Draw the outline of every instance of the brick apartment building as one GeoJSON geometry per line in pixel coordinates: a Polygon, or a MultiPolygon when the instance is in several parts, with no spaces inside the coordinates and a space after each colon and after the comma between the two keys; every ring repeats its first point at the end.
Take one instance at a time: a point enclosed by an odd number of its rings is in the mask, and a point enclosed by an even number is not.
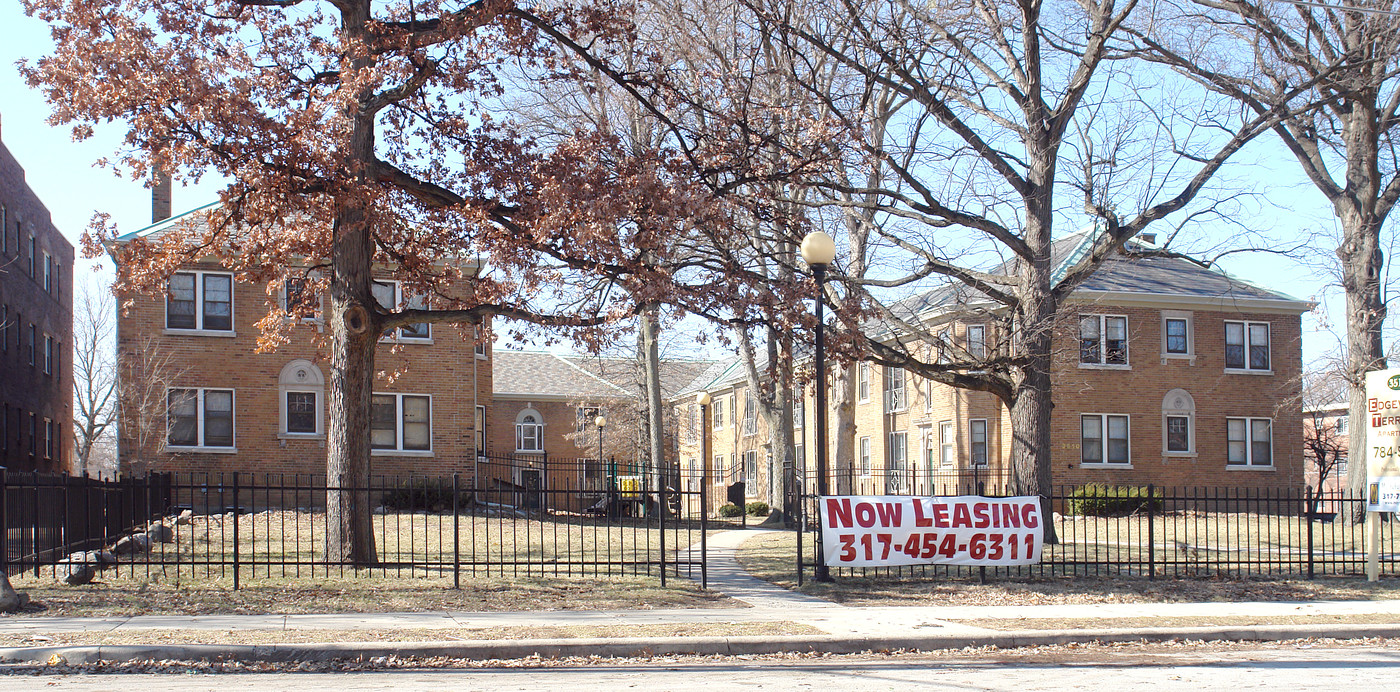
{"type": "MultiPolygon", "coordinates": [[[[1301,488],[1305,479],[1299,392],[1301,381],[1301,315],[1313,305],[1174,257],[1115,257],[1071,295],[1055,333],[1053,350],[1052,477],[1056,485],[1077,486],[1082,484],[1301,488]]],[[[827,415],[833,437],[828,448],[832,492],[863,494],[936,493],[985,481],[995,484],[1008,477],[1011,434],[1009,411],[994,395],[932,383],[897,369],[862,363],[857,366],[854,440],[850,458],[836,458],[834,414],[827,415]]],[[[766,425],[749,398],[743,368],[737,361],[701,376],[672,400],[682,419],[696,421],[681,433],[680,464],[703,466],[715,485],[746,479],[749,496],[771,500],[780,469],[771,461],[766,425]],[[712,397],[706,420],[698,420],[694,398],[702,390],[712,397]]],[[[998,346],[992,323],[972,317],[966,291],[940,290],[911,299],[900,306],[942,340],[975,354],[998,346]]],[[[811,468],[815,414],[812,387],[795,408],[798,467],[811,468]]],[[[1065,268],[1093,241],[1086,233],[1056,243],[1056,264],[1065,268]]]]}
{"type": "MultiPolygon", "coordinates": [[[[158,388],[140,421],[124,413],[119,453],[123,473],[151,471],[285,473],[324,474],[329,372],[316,341],[327,329],[318,316],[322,299],[292,300],[290,312],[302,314],[290,328],[290,341],[271,353],[257,353],[258,321],[268,314],[268,286],[237,281],[232,273],[211,262],[184,266],[171,277],[167,298],[136,296],[130,310],[118,313],[117,338],[122,377],[143,371],[150,386],[158,388]]],[[[489,411],[492,374],[490,347],[451,324],[421,324],[395,330],[383,339],[375,360],[376,370],[397,375],[374,387],[371,417],[372,475],[471,473],[484,439],[479,435],[489,411]]],[[[207,224],[207,207],[166,219],[119,239],[154,238],[178,225],[207,224]]],[[[406,305],[415,299],[387,275],[374,286],[381,304],[406,305]]],[[[299,284],[292,280],[276,294],[284,307],[288,306],[288,286],[296,297],[299,284]]]]}
{"type": "Polygon", "coordinates": [[[28,186],[24,170],[0,140],[0,467],[13,471],[70,472],[72,463],[73,435],[72,323],[74,248],[51,223],[49,211],[28,186]]]}
{"type": "MultiPolygon", "coordinates": [[[[483,481],[496,487],[536,488],[546,483],[555,492],[549,501],[556,507],[578,510],[593,504],[603,495],[609,476],[640,476],[639,450],[647,444],[639,423],[644,410],[639,391],[639,366],[634,360],[501,349],[493,353],[493,409],[486,428],[486,464],[482,473],[483,481]],[[598,430],[597,418],[604,418],[604,429],[598,430]]],[[[706,361],[667,360],[662,362],[662,395],[668,397],[712,364],[706,361]]],[[[668,450],[674,449],[674,425],[667,425],[668,450]]]]}

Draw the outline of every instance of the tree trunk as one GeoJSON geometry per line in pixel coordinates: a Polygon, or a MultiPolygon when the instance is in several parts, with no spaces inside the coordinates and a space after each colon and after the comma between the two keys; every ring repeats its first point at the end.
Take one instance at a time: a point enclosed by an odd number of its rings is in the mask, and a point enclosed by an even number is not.
{"type": "Polygon", "coordinates": [[[656,490],[660,499],[659,513],[667,511],[663,491],[667,486],[668,471],[666,467],[664,451],[664,435],[663,406],[660,382],[660,367],[658,335],[659,331],[659,318],[657,306],[650,306],[641,313],[641,329],[643,341],[646,389],[648,432],[650,455],[656,475],[656,490]]]}
{"type": "Polygon", "coordinates": [[[833,378],[833,385],[827,412],[828,416],[834,416],[834,425],[830,426],[830,431],[834,432],[833,459],[828,468],[834,470],[836,483],[832,484],[836,494],[850,494],[852,490],[852,471],[854,463],[856,432],[855,415],[855,382],[858,365],[854,363],[848,367],[833,368],[837,371],[837,376],[833,378]]]}
{"type": "Polygon", "coordinates": [[[332,309],[329,401],[330,419],[327,449],[327,523],[326,552],[328,561],[358,564],[373,564],[377,562],[368,489],[370,470],[370,416],[375,354],[379,333],[371,312],[365,308],[371,280],[368,234],[354,230],[367,222],[363,211],[342,207],[335,224],[333,276],[330,288],[332,309]]]}
{"type": "MultiPolygon", "coordinates": [[[[1365,452],[1367,426],[1365,372],[1386,368],[1386,362],[1382,329],[1387,312],[1381,289],[1383,254],[1379,246],[1379,228],[1370,224],[1356,224],[1360,228],[1352,228],[1343,218],[1345,239],[1337,252],[1343,263],[1343,283],[1346,290],[1349,400],[1348,430],[1350,455],[1346,483],[1349,492],[1355,497],[1364,497],[1366,490],[1367,468],[1365,452]]],[[[1348,519],[1354,523],[1364,521],[1366,513],[1364,505],[1358,503],[1349,505],[1348,519]]]]}
{"type": "MultiPolygon", "coordinates": [[[[331,344],[329,401],[330,421],[327,449],[327,518],[326,551],[327,561],[367,565],[377,563],[368,487],[370,472],[370,413],[373,387],[375,351],[380,334],[371,291],[373,248],[367,203],[352,193],[344,193],[335,203],[331,257],[331,344]]],[[[363,86],[345,115],[352,123],[340,165],[360,186],[367,183],[369,165],[374,159],[374,115],[358,109],[372,97],[371,89],[363,86]]],[[[342,20],[347,37],[355,43],[365,40],[370,9],[368,2],[342,3],[342,20]]],[[[372,68],[372,58],[358,52],[344,58],[346,71],[355,75],[372,68]]]]}

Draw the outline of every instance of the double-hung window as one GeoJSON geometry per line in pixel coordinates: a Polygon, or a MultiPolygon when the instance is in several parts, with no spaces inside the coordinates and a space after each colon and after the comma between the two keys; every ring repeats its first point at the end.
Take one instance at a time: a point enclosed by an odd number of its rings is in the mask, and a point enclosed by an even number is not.
{"type": "Polygon", "coordinates": [[[904,411],[907,405],[905,381],[905,371],[901,368],[889,366],[884,366],[885,413],[904,411]]]}
{"type": "Polygon", "coordinates": [[[1126,465],[1131,463],[1129,429],[1129,416],[1110,414],[1083,414],[1081,418],[1081,463],[1088,465],[1096,465],[1111,464],[1126,465]]]}
{"type": "Polygon", "coordinates": [[[1271,370],[1270,343],[1270,324],[1265,322],[1246,322],[1226,321],[1225,326],[1225,369],[1267,371],[1271,370]]]}
{"type": "Polygon", "coordinates": [[[234,391],[221,389],[187,388],[169,390],[167,408],[167,447],[233,448],[235,440],[234,411],[234,391]]]}
{"type": "Polygon", "coordinates": [[[972,419],[970,423],[969,431],[970,435],[970,465],[976,467],[986,467],[988,462],[987,453],[988,446],[987,423],[986,419],[972,419]]]}
{"type": "Polygon", "coordinates": [[[228,273],[200,272],[178,272],[170,277],[166,308],[166,329],[215,332],[231,332],[233,328],[233,275],[228,273]]]}
{"type": "Polygon", "coordinates": [[[956,464],[956,450],[955,429],[952,421],[943,421],[939,423],[939,438],[938,442],[939,450],[939,464],[943,466],[950,466],[956,464]]]}
{"type": "Polygon", "coordinates": [[[52,256],[46,252],[42,254],[44,258],[42,283],[44,292],[53,293],[53,271],[54,265],[52,256]]]}
{"type": "Polygon", "coordinates": [[[870,364],[862,362],[858,365],[857,380],[857,390],[858,402],[866,402],[870,400],[870,378],[871,380],[870,364]]]}
{"type": "Polygon", "coordinates": [[[1128,347],[1127,318],[1123,316],[1099,315],[1081,315],[1079,327],[1080,351],[1080,363],[1094,365],[1128,365],[1128,347]]]}
{"type": "Polygon", "coordinates": [[[792,396],[793,420],[795,429],[803,429],[805,418],[805,401],[803,388],[799,386],[794,388],[792,396]]]}
{"type": "Polygon", "coordinates": [[[757,483],[758,475],[758,454],[756,450],[750,450],[743,453],[743,479],[748,485],[745,492],[758,490],[753,485],[757,483]]]}
{"type": "Polygon", "coordinates": [[[746,436],[757,435],[757,412],[755,399],[746,391],[744,397],[744,403],[742,427],[742,434],[746,436]]]}
{"type": "Polygon", "coordinates": [[[44,338],[43,371],[45,375],[53,376],[54,371],[55,340],[51,335],[45,334],[44,338]]]}
{"type": "Polygon", "coordinates": [[[861,437],[859,440],[859,471],[862,476],[870,476],[872,473],[871,456],[871,442],[869,437],[861,437]]]}
{"type": "Polygon", "coordinates": [[[1227,418],[1227,464],[1232,467],[1246,468],[1251,467],[1269,467],[1273,466],[1272,455],[1272,420],[1267,418],[1227,418]]]}
{"type": "Polygon", "coordinates": [[[31,323],[28,329],[27,349],[28,363],[32,368],[36,363],[36,326],[31,323]]]}
{"type": "Polygon", "coordinates": [[[320,296],[315,292],[313,283],[307,278],[303,276],[291,276],[284,279],[283,290],[283,310],[294,318],[306,321],[315,321],[321,308],[320,296]]]}
{"type": "Polygon", "coordinates": [[[431,399],[428,395],[388,394],[377,393],[372,396],[371,409],[371,449],[382,451],[431,451],[431,399]]]}
{"type": "Polygon", "coordinates": [[[986,338],[985,340],[986,328],[984,325],[969,325],[966,331],[967,349],[970,355],[975,359],[984,359],[986,356],[986,338]]]}
{"type": "MultiPolygon", "coordinates": [[[[372,292],[379,305],[387,310],[412,309],[426,309],[426,303],[422,297],[406,292],[401,281],[376,280],[372,287],[372,292]]],[[[431,339],[431,326],[426,322],[402,326],[385,334],[383,338],[413,341],[426,341],[431,339]]]]}
{"type": "Polygon", "coordinates": [[[1186,357],[1192,355],[1191,340],[1191,318],[1189,312],[1163,312],[1162,326],[1163,330],[1163,352],[1166,357],[1173,358],[1186,357]]]}
{"type": "Polygon", "coordinates": [[[721,430],[724,426],[725,407],[723,399],[715,398],[711,413],[712,423],[713,430],[721,430]]]}
{"type": "Polygon", "coordinates": [[[597,419],[600,415],[600,408],[597,406],[583,406],[576,408],[576,433],[581,433],[591,429],[596,426],[597,419]]]}

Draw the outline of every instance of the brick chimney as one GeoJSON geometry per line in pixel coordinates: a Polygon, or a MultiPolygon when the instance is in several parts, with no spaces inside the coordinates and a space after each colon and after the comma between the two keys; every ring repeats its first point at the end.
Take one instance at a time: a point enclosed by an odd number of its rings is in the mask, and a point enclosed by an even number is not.
{"type": "Polygon", "coordinates": [[[172,217],[172,195],[171,191],[172,185],[170,175],[162,172],[157,169],[153,169],[151,186],[152,192],[152,223],[156,223],[172,217]]]}

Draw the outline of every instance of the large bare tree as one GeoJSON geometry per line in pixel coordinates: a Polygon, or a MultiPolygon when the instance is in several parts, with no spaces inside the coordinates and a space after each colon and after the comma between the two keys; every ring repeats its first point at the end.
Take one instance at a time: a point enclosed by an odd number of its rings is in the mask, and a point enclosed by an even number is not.
{"type": "MultiPolygon", "coordinates": [[[[1400,195],[1400,13],[1393,4],[1346,0],[1324,3],[1247,0],[1174,0],[1163,5],[1156,27],[1178,29],[1156,40],[1145,35],[1143,43],[1155,57],[1216,92],[1230,97],[1259,114],[1303,101],[1325,104],[1320,108],[1297,108],[1272,129],[1306,175],[1331,206],[1342,234],[1336,249],[1346,302],[1346,369],[1349,388],[1351,434],[1365,435],[1365,372],[1387,367],[1383,330],[1387,312],[1382,231],[1400,195]]],[[[1365,488],[1366,464],[1358,463],[1348,466],[1348,488],[1359,495],[1365,488]]],[[[1350,518],[1359,521],[1365,510],[1359,508],[1350,518]]]]}
{"type": "Polygon", "coordinates": [[[116,306],[108,287],[89,283],[80,291],[74,315],[73,336],[74,413],[76,473],[80,475],[102,471],[94,462],[100,449],[110,442],[110,429],[116,420],[118,399],[115,336],[116,306]]]}

